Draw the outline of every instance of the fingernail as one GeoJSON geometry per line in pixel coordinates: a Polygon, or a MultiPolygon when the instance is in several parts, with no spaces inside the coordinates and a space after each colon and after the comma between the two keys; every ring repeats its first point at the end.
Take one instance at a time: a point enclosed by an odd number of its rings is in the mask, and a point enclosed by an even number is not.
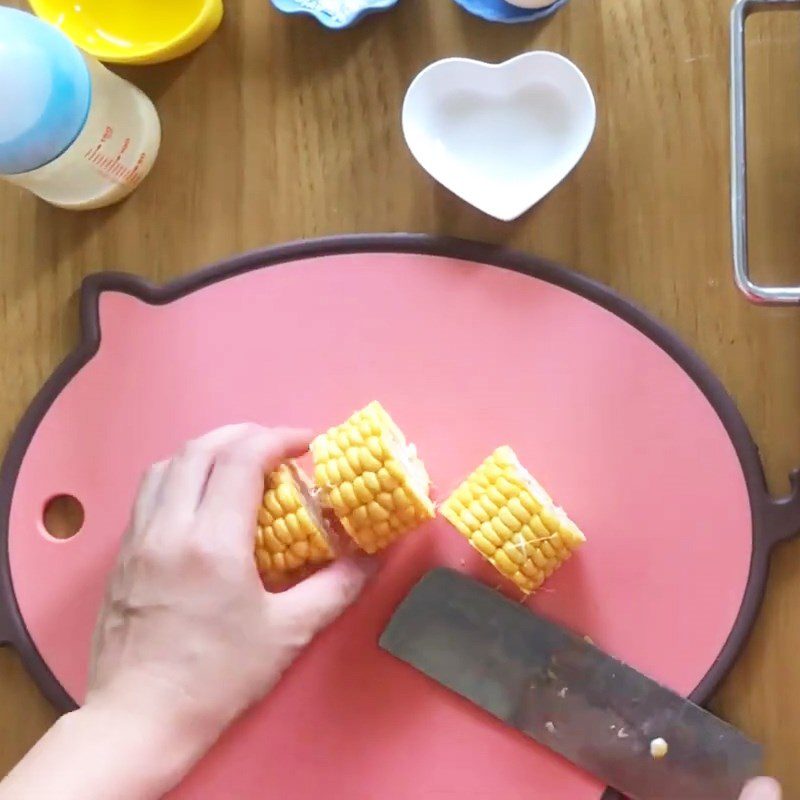
{"type": "Polygon", "coordinates": [[[782,794],[781,787],[773,778],[761,777],[748,782],[741,796],[740,800],[781,800],[782,794]]]}

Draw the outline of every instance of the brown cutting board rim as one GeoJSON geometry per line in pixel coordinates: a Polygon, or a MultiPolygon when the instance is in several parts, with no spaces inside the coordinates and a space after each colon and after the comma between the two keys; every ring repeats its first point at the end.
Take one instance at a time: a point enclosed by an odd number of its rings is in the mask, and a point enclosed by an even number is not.
{"type": "Polygon", "coordinates": [[[52,674],[30,637],[16,601],[10,570],[8,545],[11,502],[23,457],[44,415],[73,376],[93,357],[100,347],[99,298],[103,292],[123,292],[154,305],[163,305],[222,280],[257,269],[315,257],[357,253],[411,253],[480,262],[539,278],[590,300],[633,326],[671,356],[697,385],[717,413],[735,449],[744,476],[751,505],[753,544],[749,575],[738,616],[724,647],[690,697],[696,704],[704,703],[729,671],[749,635],[764,594],[770,555],[776,544],[800,532],[800,470],[791,474],[792,490],[788,497],[776,500],[769,496],[757,447],[735,403],[707,365],[671,331],[635,305],[602,284],[548,261],[493,245],[456,239],[409,234],[377,234],[333,237],[297,242],[254,251],[214,264],[160,287],[139,277],[120,273],[98,273],[85,278],[80,295],[81,338],[76,348],[60,364],[35,397],[14,432],[0,472],[0,642],[14,645],[42,692],[61,710],[74,709],[75,703],[52,674]]]}

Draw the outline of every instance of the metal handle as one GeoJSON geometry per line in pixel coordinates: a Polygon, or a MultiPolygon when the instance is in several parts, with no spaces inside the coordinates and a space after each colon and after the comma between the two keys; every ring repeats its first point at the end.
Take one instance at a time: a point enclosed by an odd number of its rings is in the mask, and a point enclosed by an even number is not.
{"type": "Polygon", "coordinates": [[[800,304],[800,286],[788,287],[762,286],[751,280],[749,272],[748,243],[746,127],[745,28],[746,19],[753,11],[795,8],[800,5],[800,0],[736,0],[731,13],[731,201],[734,270],[737,286],[751,302],[768,305],[800,304]]]}

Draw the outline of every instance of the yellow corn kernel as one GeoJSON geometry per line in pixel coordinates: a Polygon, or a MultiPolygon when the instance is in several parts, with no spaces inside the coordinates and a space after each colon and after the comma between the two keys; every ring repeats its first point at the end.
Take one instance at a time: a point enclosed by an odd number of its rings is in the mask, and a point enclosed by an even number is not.
{"type": "Polygon", "coordinates": [[[305,480],[297,467],[283,465],[265,479],[265,490],[262,505],[259,510],[255,550],[256,561],[260,573],[267,583],[283,581],[289,573],[311,565],[323,564],[334,559],[336,554],[328,531],[319,509],[314,507],[311,499],[303,489],[301,482],[305,480]]]}
{"type": "Polygon", "coordinates": [[[528,594],[537,589],[586,540],[582,532],[551,499],[545,491],[524,468],[510,447],[500,447],[457,488],[440,509],[445,518],[504,575],[511,579],[523,593],[528,594]]]}
{"type": "Polygon", "coordinates": [[[347,421],[319,436],[312,442],[311,449],[315,464],[315,478],[325,502],[334,512],[346,531],[359,547],[370,554],[379,551],[435,515],[435,508],[429,497],[430,479],[413,446],[408,445],[401,431],[379,403],[373,402],[350,417],[347,421]],[[347,463],[347,469],[343,468],[342,459],[347,463]],[[344,460],[336,455],[344,452],[344,460]]]}

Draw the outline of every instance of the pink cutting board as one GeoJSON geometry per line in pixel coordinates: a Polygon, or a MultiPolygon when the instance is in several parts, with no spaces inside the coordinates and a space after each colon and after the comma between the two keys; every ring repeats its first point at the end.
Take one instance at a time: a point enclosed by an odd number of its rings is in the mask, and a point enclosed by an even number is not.
{"type": "MultiPolygon", "coordinates": [[[[590,542],[530,603],[678,692],[707,694],[728,666],[749,628],[763,587],[768,545],[800,527],[796,498],[780,506],[766,499],[753,445],[724,391],[694,357],[656,324],[603,288],[557,268],[485,247],[410,237],[381,237],[308,244],[247,256],[158,290],[126,276],[98,276],[83,289],[84,341],[36,400],[17,433],[2,474],[7,496],[7,619],[0,629],[15,642],[51,697],[82,699],[91,631],[140,475],[146,465],[171,453],[186,439],[224,423],[247,420],[324,429],[375,398],[381,401],[418,446],[442,498],[498,444],[508,443],[584,529],[590,542]],[[46,500],[60,493],[74,494],[85,506],[85,526],[71,541],[54,541],[43,530],[41,516],[46,500]]],[[[550,752],[513,732],[379,650],[376,641],[400,599],[427,569],[442,563],[473,573],[493,585],[500,580],[441,519],[396,545],[365,597],[312,646],[273,694],[232,729],[171,798],[214,800],[269,798],[353,800],[487,800],[598,800],[605,788],[550,752]]]]}

